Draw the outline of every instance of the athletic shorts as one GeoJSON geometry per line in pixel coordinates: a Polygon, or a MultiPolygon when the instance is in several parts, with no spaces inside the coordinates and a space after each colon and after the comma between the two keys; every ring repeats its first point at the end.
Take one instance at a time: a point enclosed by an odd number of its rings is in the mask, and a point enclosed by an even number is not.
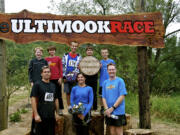
{"type": "Polygon", "coordinates": [[[72,89],[72,87],[73,87],[77,84],[74,82],[65,82],[64,85],[64,91],[66,94],[70,94],[72,89]]]}
{"type": "Polygon", "coordinates": [[[114,119],[110,117],[109,119],[109,117],[105,117],[105,123],[109,126],[123,126],[127,124],[126,117],[125,115],[116,115],[120,118],[116,119],[114,119]]]}

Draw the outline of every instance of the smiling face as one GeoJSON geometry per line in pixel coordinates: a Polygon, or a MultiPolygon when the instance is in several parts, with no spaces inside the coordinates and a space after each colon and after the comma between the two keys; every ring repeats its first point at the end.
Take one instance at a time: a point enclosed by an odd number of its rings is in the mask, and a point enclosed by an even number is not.
{"type": "Polygon", "coordinates": [[[115,65],[111,64],[113,65],[108,65],[108,70],[109,78],[111,79],[115,79],[116,75],[116,69],[115,65]]]}
{"type": "Polygon", "coordinates": [[[109,59],[108,58],[109,53],[107,49],[102,49],[101,52],[101,57],[102,55],[103,59],[107,60],[105,59],[109,59]]]}
{"type": "Polygon", "coordinates": [[[70,45],[71,50],[71,54],[72,52],[73,54],[77,52],[76,51],[78,47],[78,43],[76,42],[71,42],[71,47],[70,45]]]}
{"type": "Polygon", "coordinates": [[[85,79],[84,75],[80,73],[79,75],[78,73],[77,80],[79,85],[84,85],[85,83],[85,79]]]}
{"type": "Polygon", "coordinates": [[[55,52],[57,52],[53,49],[52,49],[48,51],[49,55],[51,56],[55,56],[55,52]]]}
{"type": "Polygon", "coordinates": [[[42,55],[43,55],[42,50],[38,49],[36,49],[35,54],[35,55],[37,59],[41,59],[42,55]]]}

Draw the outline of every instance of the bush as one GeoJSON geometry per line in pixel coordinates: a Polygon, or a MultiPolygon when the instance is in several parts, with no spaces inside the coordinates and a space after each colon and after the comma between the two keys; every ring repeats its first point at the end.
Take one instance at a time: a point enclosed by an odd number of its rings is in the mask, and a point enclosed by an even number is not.
{"type": "Polygon", "coordinates": [[[22,108],[20,112],[22,114],[24,114],[28,112],[28,110],[24,108],[22,108]]]}
{"type": "Polygon", "coordinates": [[[18,111],[10,115],[10,121],[13,122],[17,122],[21,121],[21,115],[19,114],[21,114],[19,110],[16,110],[18,111]]]}
{"type": "Polygon", "coordinates": [[[151,111],[152,115],[154,115],[156,117],[164,120],[173,121],[177,123],[180,123],[180,98],[179,98],[180,96],[169,96],[165,95],[167,96],[151,96],[151,100],[152,104],[151,111]]]}

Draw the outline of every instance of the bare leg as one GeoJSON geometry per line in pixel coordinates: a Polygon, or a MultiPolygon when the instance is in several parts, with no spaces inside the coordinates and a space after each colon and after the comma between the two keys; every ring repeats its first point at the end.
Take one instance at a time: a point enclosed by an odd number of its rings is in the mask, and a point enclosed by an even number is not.
{"type": "Polygon", "coordinates": [[[70,106],[70,94],[66,94],[67,105],[70,106]]]}
{"type": "Polygon", "coordinates": [[[119,126],[121,127],[115,127],[116,135],[123,135],[123,126],[119,126]]]}
{"type": "Polygon", "coordinates": [[[116,133],[115,126],[109,126],[110,131],[110,135],[116,135],[116,133]]]}

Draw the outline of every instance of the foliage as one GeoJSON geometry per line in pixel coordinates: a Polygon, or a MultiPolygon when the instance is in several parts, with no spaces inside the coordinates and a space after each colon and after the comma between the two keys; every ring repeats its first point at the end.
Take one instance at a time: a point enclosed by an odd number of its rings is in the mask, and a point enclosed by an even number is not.
{"type": "Polygon", "coordinates": [[[49,9],[57,14],[70,15],[105,15],[120,14],[130,12],[132,12],[132,10],[130,6],[130,2],[132,1],[122,0],[115,0],[117,1],[111,0],[59,0],[58,2],[55,0],[51,0],[51,4],[49,7],[49,9]]]}
{"type": "Polygon", "coordinates": [[[10,117],[10,121],[13,122],[20,122],[21,120],[21,114],[24,114],[28,112],[28,110],[24,108],[20,109],[16,109],[18,110],[16,112],[11,114],[10,117]]]}
{"type": "Polygon", "coordinates": [[[173,121],[177,123],[180,123],[180,99],[179,101],[180,97],[180,93],[176,93],[176,96],[175,94],[172,96],[165,95],[163,96],[151,96],[151,100],[152,104],[151,111],[152,115],[156,117],[156,118],[160,118],[166,120],[173,121]]]}
{"type": "MultiPolygon", "coordinates": [[[[162,93],[171,94],[169,93],[180,91],[180,84],[178,83],[180,80],[180,69],[179,65],[180,61],[180,45],[178,45],[176,40],[176,36],[173,36],[173,37],[166,39],[166,47],[161,50],[161,56],[158,61],[152,61],[154,60],[149,61],[149,69],[150,75],[149,75],[151,83],[150,88],[151,92],[158,93],[162,93]]],[[[156,56],[151,56],[154,57],[156,56]]]]}
{"type": "MultiPolygon", "coordinates": [[[[158,96],[160,95],[151,95],[151,113],[152,117],[157,119],[161,118],[161,120],[166,121],[170,121],[176,123],[180,123],[180,93],[178,92],[175,93],[171,95],[164,95],[158,96]]],[[[126,113],[134,115],[138,115],[138,97],[137,93],[131,92],[130,91],[126,97],[126,113]]]]}
{"type": "Polygon", "coordinates": [[[29,111],[25,108],[22,108],[20,111],[21,114],[24,114],[28,112],[29,111]]]}
{"type": "Polygon", "coordinates": [[[16,112],[11,114],[10,117],[10,121],[13,122],[17,122],[21,121],[21,117],[20,112],[18,109],[16,112]]]}

